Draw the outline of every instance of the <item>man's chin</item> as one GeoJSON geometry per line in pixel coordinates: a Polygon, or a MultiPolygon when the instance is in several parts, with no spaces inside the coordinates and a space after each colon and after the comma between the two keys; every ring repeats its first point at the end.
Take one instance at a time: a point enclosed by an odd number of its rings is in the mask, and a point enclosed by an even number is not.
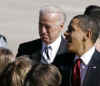
{"type": "Polygon", "coordinates": [[[49,44],[49,41],[47,40],[42,40],[45,44],[49,44]]]}
{"type": "Polygon", "coordinates": [[[68,46],[68,51],[74,53],[74,52],[71,46],[68,46]]]}

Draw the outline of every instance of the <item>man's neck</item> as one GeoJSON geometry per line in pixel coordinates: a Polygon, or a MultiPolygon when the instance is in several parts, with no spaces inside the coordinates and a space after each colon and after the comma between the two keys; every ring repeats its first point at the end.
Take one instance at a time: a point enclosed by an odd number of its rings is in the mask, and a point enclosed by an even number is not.
{"type": "Polygon", "coordinates": [[[77,54],[79,56],[81,56],[91,48],[92,48],[94,44],[90,41],[88,41],[84,43],[82,48],[81,48],[77,54]]]}

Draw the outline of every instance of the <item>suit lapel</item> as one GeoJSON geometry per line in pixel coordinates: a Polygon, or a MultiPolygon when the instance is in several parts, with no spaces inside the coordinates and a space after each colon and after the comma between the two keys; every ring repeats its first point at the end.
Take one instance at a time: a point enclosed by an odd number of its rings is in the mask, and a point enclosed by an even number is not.
{"type": "Polygon", "coordinates": [[[98,76],[98,72],[100,72],[100,67],[99,69],[100,65],[100,53],[99,52],[95,50],[95,51],[89,64],[88,65],[87,73],[86,74],[83,82],[83,86],[96,86],[95,82],[94,84],[95,81],[93,80],[96,80],[98,76]]]}
{"type": "Polygon", "coordinates": [[[65,39],[62,37],[61,38],[61,42],[58,50],[54,60],[53,63],[54,64],[64,64],[65,62],[64,61],[66,60],[64,60],[67,49],[66,48],[66,43],[67,43],[65,39]]]}
{"type": "Polygon", "coordinates": [[[57,53],[56,56],[61,54],[67,51],[66,45],[67,41],[62,37],[61,38],[61,42],[57,53]]]}
{"type": "Polygon", "coordinates": [[[42,47],[42,41],[40,39],[37,45],[39,45],[35,47],[37,47],[36,49],[32,54],[32,58],[33,56],[35,60],[40,61],[42,54],[41,55],[42,47]]]}
{"type": "Polygon", "coordinates": [[[72,86],[72,81],[73,73],[73,69],[75,62],[73,61],[69,74],[69,86],[72,86]]]}

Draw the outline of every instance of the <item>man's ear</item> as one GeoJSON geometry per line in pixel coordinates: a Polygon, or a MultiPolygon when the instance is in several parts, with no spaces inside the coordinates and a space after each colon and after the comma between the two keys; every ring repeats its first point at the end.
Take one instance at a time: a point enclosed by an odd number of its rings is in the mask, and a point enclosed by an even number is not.
{"type": "Polygon", "coordinates": [[[83,39],[84,42],[87,40],[92,38],[92,33],[91,29],[88,29],[88,32],[87,30],[86,34],[83,39]]]}

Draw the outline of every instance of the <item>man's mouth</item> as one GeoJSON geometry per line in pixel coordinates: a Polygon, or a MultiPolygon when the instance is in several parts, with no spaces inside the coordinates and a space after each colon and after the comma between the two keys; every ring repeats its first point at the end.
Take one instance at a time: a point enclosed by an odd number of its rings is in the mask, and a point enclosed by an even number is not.
{"type": "Polygon", "coordinates": [[[41,35],[40,37],[43,39],[48,39],[48,36],[46,35],[41,35]]]}

